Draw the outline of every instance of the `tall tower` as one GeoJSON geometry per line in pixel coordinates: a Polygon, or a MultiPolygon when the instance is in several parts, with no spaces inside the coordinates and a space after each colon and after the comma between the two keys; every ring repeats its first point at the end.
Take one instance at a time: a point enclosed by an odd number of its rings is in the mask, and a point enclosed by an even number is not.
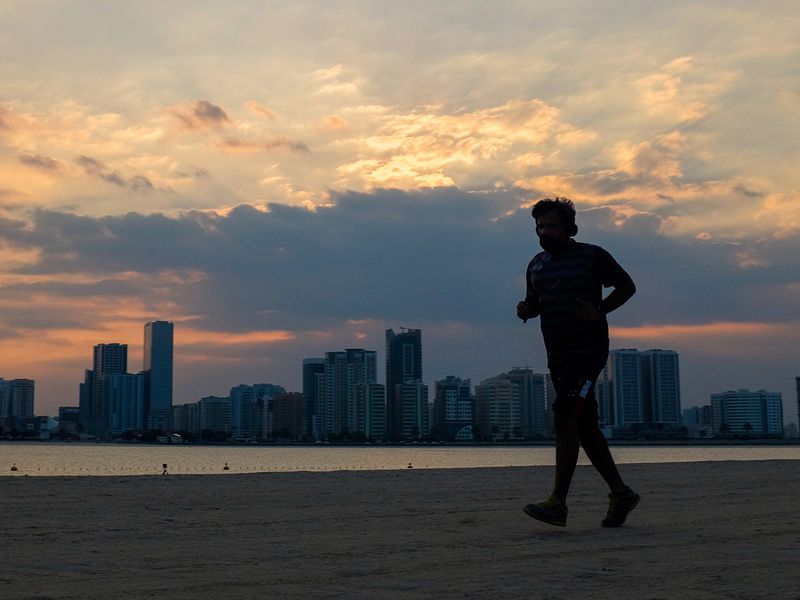
{"type": "Polygon", "coordinates": [[[365,384],[375,384],[377,355],[375,351],[351,348],[343,351],[327,352],[324,361],[324,386],[322,398],[316,397],[319,434],[323,436],[328,433],[337,433],[346,427],[352,432],[359,430],[358,405],[358,386],[365,384]]]}
{"type": "Polygon", "coordinates": [[[401,333],[396,333],[391,329],[386,329],[386,390],[388,427],[389,437],[396,440],[403,439],[404,426],[403,421],[403,391],[399,386],[405,385],[422,384],[422,362],[421,329],[401,329],[401,333]]]}
{"type": "Polygon", "coordinates": [[[311,438],[317,438],[320,426],[319,422],[324,395],[325,369],[325,359],[316,357],[303,359],[302,368],[304,408],[303,413],[303,436],[311,438]]]}
{"type": "Polygon", "coordinates": [[[671,350],[652,349],[643,351],[641,355],[643,402],[646,422],[679,425],[681,417],[679,365],[678,354],[671,350]]]}
{"type": "Polygon", "coordinates": [[[800,377],[796,377],[796,393],[797,397],[798,417],[798,429],[799,427],[798,435],[800,435],[800,377]]]}
{"type": "Polygon", "coordinates": [[[167,430],[171,427],[173,390],[173,335],[174,327],[173,322],[159,321],[145,323],[144,330],[144,341],[143,370],[145,374],[145,424],[148,429],[167,430]]]}
{"type": "Polygon", "coordinates": [[[85,371],[85,380],[81,387],[80,409],[81,419],[90,434],[104,436],[108,433],[112,410],[109,383],[113,375],[127,373],[127,345],[116,343],[96,344],[93,349],[93,369],[85,371]]]}
{"type": "Polygon", "coordinates": [[[603,419],[608,425],[622,426],[644,422],[644,414],[642,396],[641,356],[639,351],[634,349],[610,350],[608,362],[602,376],[602,403],[601,419],[604,415],[602,413],[606,411],[608,420],[603,419]]]}

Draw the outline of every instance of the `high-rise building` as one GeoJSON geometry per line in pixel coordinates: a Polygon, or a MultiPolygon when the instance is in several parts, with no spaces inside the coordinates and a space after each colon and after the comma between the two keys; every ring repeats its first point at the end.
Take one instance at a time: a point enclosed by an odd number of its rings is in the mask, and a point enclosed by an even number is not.
{"type": "Polygon", "coordinates": [[[364,433],[367,438],[386,439],[386,404],[385,385],[376,383],[360,383],[355,386],[356,398],[356,430],[364,433]]]}
{"type": "Polygon", "coordinates": [[[622,427],[636,424],[680,426],[681,417],[680,384],[678,354],[671,350],[652,349],[643,351],[632,349],[610,350],[607,363],[599,378],[595,389],[601,425],[622,427]]]}
{"type": "Polygon", "coordinates": [[[405,437],[404,431],[409,431],[412,426],[403,422],[403,394],[411,394],[409,390],[402,392],[398,386],[405,384],[423,384],[421,330],[401,328],[401,333],[396,333],[391,329],[386,329],[386,382],[387,414],[390,439],[399,440],[405,437]]]}
{"type": "Polygon", "coordinates": [[[319,406],[324,398],[325,372],[325,358],[305,358],[302,365],[302,374],[304,406],[303,416],[302,433],[304,437],[313,438],[319,438],[318,404],[319,406]]]}
{"type": "Polygon", "coordinates": [[[651,349],[641,352],[642,384],[645,422],[679,425],[681,421],[681,410],[679,364],[678,354],[671,350],[651,349]]]}
{"type": "Polygon", "coordinates": [[[682,424],[686,427],[689,438],[701,438],[712,437],[713,433],[713,428],[712,409],[710,405],[706,405],[699,407],[697,406],[682,410],[682,424]]]}
{"type": "Polygon", "coordinates": [[[35,384],[34,380],[28,379],[22,379],[4,380],[0,377],[0,419],[33,419],[34,415],[35,384]]]}
{"type": "Polygon", "coordinates": [[[546,393],[545,386],[545,378],[543,374],[538,374],[527,368],[514,368],[504,375],[519,386],[519,417],[522,436],[526,438],[538,437],[544,434],[547,428],[545,418],[546,393]]]}
{"type": "Polygon", "coordinates": [[[317,406],[320,425],[319,432],[322,438],[331,433],[338,433],[346,422],[342,414],[347,398],[347,376],[346,353],[339,351],[325,352],[325,363],[323,395],[322,400],[317,406]]]}
{"type": "Polygon", "coordinates": [[[399,407],[399,420],[395,422],[401,425],[397,439],[406,441],[417,440],[429,433],[428,386],[420,382],[409,382],[395,385],[395,399],[399,407]]]}
{"type": "Polygon", "coordinates": [[[319,436],[323,437],[331,433],[338,433],[345,429],[353,432],[361,430],[358,420],[357,397],[357,389],[359,385],[376,383],[376,366],[377,356],[375,351],[360,349],[348,349],[344,351],[326,352],[324,362],[324,381],[322,402],[317,395],[317,414],[319,426],[319,436]]]}
{"type": "Polygon", "coordinates": [[[633,349],[610,350],[608,361],[596,385],[596,395],[598,399],[600,420],[601,424],[609,426],[623,426],[644,422],[643,391],[642,379],[641,356],[640,351],[633,349]]]}
{"type": "Polygon", "coordinates": [[[114,373],[105,376],[104,393],[108,395],[109,409],[109,433],[116,436],[128,431],[139,431],[143,429],[144,417],[144,376],[141,372],[136,374],[126,373],[114,373]]]}
{"type": "Polygon", "coordinates": [[[173,390],[173,338],[174,326],[172,322],[160,321],[154,321],[144,324],[144,335],[143,370],[145,374],[145,419],[147,429],[166,430],[171,429],[173,390]]]}
{"type": "Polygon", "coordinates": [[[173,427],[176,432],[188,432],[194,434],[199,433],[199,403],[188,403],[173,406],[173,427]]]}
{"type": "Polygon", "coordinates": [[[109,388],[111,375],[127,373],[127,345],[116,343],[103,343],[93,346],[93,369],[85,371],[85,380],[80,386],[80,407],[81,421],[89,434],[97,436],[107,436],[111,423],[111,400],[109,388]]]}
{"type": "Polygon", "coordinates": [[[127,353],[128,349],[127,344],[111,343],[102,343],[94,346],[93,353],[93,370],[97,376],[102,376],[117,373],[123,373],[127,372],[127,353]]]}
{"type": "Polygon", "coordinates": [[[299,439],[301,435],[300,429],[302,424],[303,402],[303,397],[301,393],[294,392],[284,393],[275,394],[271,399],[272,409],[272,428],[264,437],[275,437],[275,436],[286,439],[295,440],[299,439]]]}
{"type": "Polygon", "coordinates": [[[783,427],[783,414],[782,397],[780,393],[761,390],[753,392],[748,389],[741,389],[737,391],[728,391],[711,395],[712,418],[715,435],[754,435],[782,437],[784,432],[783,427]]]}
{"type": "Polygon", "coordinates": [[[800,377],[796,377],[796,391],[798,415],[798,426],[800,429],[800,377]]]}
{"type": "Polygon", "coordinates": [[[230,412],[231,405],[229,397],[208,396],[201,399],[198,403],[198,427],[200,431],[206,430],[216,432],[230,433],[230,412]]]}
{"type": "Polygon", "coordinates": [[[435,382],[434,410],[432,428],[438,436],[445,441],[462,440],[473,440],[474,401],[471,395],[471,379],[463,379],[453,376],[449,376],[444,379],[435,382]]]}
{"type": "Polygon", "coordinates": [[[476,424],[479,439],[500,439],[519,438],[522,434],[519,417],[520,395],[520,386],[505,374],[502,374],[482,381],[475,387],[475,402],[476,424]]]}
{"type": "Polygon", "coordinates": [[[262,427],[254,399],[254,391],[252,386],[244,385],[239,385],[231,388],[229,396],[230,400],[230,430],[234,439],[246,440],[253,439],[260,436],[262,427]]]}
{"type": "Polygon", "coordinates": [[[364,431],[365,423],[359,417],[359,410],[357,396],[358,385],[377,384],[377,355],[375,351],[360,349],[346,349],[347,377],[347,403],[345,408],[347,428],[351,431],[364,431]]]}
{"type": "Polygon", "coordinates": [[[286,390],[283,386],[267,383],[259,383],[252,386],[253,391],[254,413],[256,421],[260,424],[257,428],[257,436],[264,438],[269,438],[275,429],[273,400],[278,395],[285,394],[286,390]]]}

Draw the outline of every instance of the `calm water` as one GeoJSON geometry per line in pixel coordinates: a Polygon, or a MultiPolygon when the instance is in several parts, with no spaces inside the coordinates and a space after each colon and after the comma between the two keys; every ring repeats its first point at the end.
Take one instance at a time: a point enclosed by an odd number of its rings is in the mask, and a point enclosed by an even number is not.
{"type": "MultiPolygon", "coordinates": [[[[167,463],[169,474],[212,474],[268,472],[405,469],[410,464],[415,468],[461,468],[554,465],[554,451],[553,447],[437,447],[415,446],[391,447],[335,447],[325,446],[303,447],[139,445],[60,443],[1,443],[0,448],[0,475],[63,476],[85,476],[144,475],[161,474],[163,463],[167,463]],[[18,470],[14,473],[9,469],[15,464],[18,470]]],[[[740,460],[800,460],[800,446],[728,446],[724,447],[693,446],[689,447],[614,447],[612,451],[618,463],[653,463],[740,460]]],[[[589,464],[585,455],[581,454],[580,464],[589,464]]]]}

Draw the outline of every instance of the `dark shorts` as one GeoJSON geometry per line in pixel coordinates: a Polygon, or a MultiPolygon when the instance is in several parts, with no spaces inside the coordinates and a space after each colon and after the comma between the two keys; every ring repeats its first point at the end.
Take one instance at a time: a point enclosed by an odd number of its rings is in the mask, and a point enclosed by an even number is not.
{"type": "Polygon", "coordinates": [[[590,420],[599,421],[598,405],[595,394],[596,381],[605,366],[608,356],[608,351],[605,349],[593,352],[565,352],[548,354],[548,366],[556,394],[552,407],[554,412],[577,422],[590,420]],[[588,382],[589,388],[584,398],[580,393],[588,382]]]}

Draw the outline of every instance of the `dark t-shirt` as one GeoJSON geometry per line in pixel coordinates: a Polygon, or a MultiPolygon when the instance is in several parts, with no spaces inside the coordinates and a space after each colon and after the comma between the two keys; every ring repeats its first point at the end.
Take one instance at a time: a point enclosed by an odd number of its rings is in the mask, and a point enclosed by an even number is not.
{"type": "Polygon", "coordinates": [[[555,253],[544,251],[534,256],[528,266],[526,274],[527,290],[526,301],[532,312],[540,315],[541,328],[548,354],[563,352],[600,352],[608,348],[608,324],[605,316],[595,322],[587,322],[577,317],[578,298],[598,307],[602,300],[602,288],[617,286],[630,279],[628,275],[607,251],[595,245],[571,241],[567,247],[555,253]]]}

